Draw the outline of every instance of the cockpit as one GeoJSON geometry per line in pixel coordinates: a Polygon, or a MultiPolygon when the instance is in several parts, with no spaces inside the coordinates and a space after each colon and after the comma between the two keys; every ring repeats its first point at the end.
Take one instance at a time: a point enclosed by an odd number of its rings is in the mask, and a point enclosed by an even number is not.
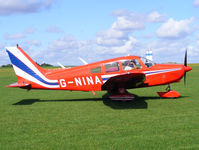
{"type": "Polygon", "coordinates": [[[149,68],[155,65],[155,63],[154,62],[150,60],[145,58],[146,57],[140,57],[140,58],[142,61],[147,67],[148,68],[149,68]]]}
{"type": "Polygon", "coordinates": [[[155,65],[154,62],[143,57],[139,57],[135,56],[137,57],[133,56],[135,57],[130,57],[122,59],[118,59],[118,60],[105,63],[100,64],[102,65],[95,66],[92,68],[90,70],[91,73],[110,73],[114,72],[127,71],[139,69],[144,69],[145,67],[149,68],[155,65]]]}
{"type": "Polygon", "coordinates": [[[130,70],[137,69],[141,69],[142,67],[138,60],[136,59],[132,59],[130,60],[126,60],[122,61],[122,66],[123,70],[130,70]]]}

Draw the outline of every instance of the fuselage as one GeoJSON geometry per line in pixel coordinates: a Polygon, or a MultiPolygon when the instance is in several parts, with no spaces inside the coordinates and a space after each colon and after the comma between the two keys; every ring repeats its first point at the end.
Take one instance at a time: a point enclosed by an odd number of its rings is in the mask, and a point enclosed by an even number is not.
{"type": "Polygon", "coordinates": [[[180,81],[183,76],[185,72],[185,66],[177,64],[159,64],[147,65],[137,56],[124,56],[126,57],[121,57],[98,62],[71,68],[61,69],[57,69],[47,70],[44,74],[48,79],[53,80],[57,80],[60,87],[54,88],[42,88],[39,84],[31,83],[31,88],[36,89],[45,89],[68,90],[91,91],[102,91],[102,86],[106,81],[112,77],[118,76],[123,74],[140,73],[145,74],[145,79],[144,83],[136,87],[147,87],[167,84],[180,81]],[[126,68],[129,62],[134,62],[134,67],[130,68],[126,68]]]}

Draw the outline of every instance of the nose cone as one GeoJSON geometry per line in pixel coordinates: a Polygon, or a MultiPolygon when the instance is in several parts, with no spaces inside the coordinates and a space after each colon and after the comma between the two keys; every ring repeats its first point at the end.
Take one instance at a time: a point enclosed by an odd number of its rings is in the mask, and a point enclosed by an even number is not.
{"type": "Polygon", "coordinates": [[[187,66],[185,66],[185,72],[191,71],[193,69],[191,67],[187,66]]]}

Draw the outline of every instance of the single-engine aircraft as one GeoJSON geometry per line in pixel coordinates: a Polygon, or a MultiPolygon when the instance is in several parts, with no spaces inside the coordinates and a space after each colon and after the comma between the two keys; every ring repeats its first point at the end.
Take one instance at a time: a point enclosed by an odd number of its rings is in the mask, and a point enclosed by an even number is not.
{"type": "Polygon", "coordinates": [[[151,61],[146,59],[142,57],[134,56],[127,56],[106,60],[84,65],[71,68],[47,69],[42,68],[35,63],[18,45],[14,47],[7,47],[6,49],[12,64],[15,72],[19,82],[6,86],[9,87],[17,87],[30,90],[31,89],[42,89],[59,90],[82,91],[91,91],[95,95],[95,91],[101,91],[105,90],[108,91],[109,98],[113,100],[131,100],[135,97],[126,90],[129,89],[156,86],[169,84],[166,92],[158,92],[160,97],[175,98],[180,97],[180,94],[170,88],[170,83],[179,82],[184,75],[184,83],[186,80],[186,72],[187,72],[193,69],[187,65],[187,51],[185,52],[185,56],[184,65],[176,64],[156,64],[151,61]]]}

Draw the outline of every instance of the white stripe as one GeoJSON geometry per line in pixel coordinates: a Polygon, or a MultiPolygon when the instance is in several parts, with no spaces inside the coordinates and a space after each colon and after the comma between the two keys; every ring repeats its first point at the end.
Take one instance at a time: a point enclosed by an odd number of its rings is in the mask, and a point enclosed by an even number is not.
{"type": "Polygon", "coordinates": [[[146,74],[146,76],[151,75],[158,74],[162,73],[175,71],[180,70],[182,69],[180,68],[176,68],[174,69],[170,69],[160,70],[146,71],[143,73],[152,73],[150,74],[146,74]],[[153,73],[154,72],[156,73],[153,73]]]}
{"type": "Polygon", "coordinates": [[[101,75],[102,78],[108,78],[119,75],[120,74],[113,74],[109,75],[101,75]]]}
{"type": "Polygon", "coordinates": [[[6,49],[9,51],[20,60],[27,66],[32,70],[44,80],[47,82],[53,83],[57,83],[59,81],[57,80],[50,80],[45,77],[37,68],[33,65],[27,57],[25,57],[23,53],[16,47],[7,47],[6,49]]]}
{"type": "Polygon", "coordinates": [[[25,72],[19,68],[17,66],[13,65],[14,70],[15,70],[17,75],[23,78],[33,82],[40,85],[44,87],[51,88],[59,88],[59,85],[48,85],[38,80],[25,72]]]}

